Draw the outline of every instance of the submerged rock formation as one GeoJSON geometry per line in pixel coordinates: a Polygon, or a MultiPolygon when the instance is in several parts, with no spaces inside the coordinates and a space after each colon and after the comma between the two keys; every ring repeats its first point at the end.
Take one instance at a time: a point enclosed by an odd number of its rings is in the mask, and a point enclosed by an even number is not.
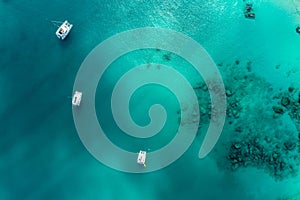
{"type": "Polygon", "coordinates": [[[217,146],[214,155],[221,169],[227,169],[233,171],[250,166],[258,168],[263,170],[277,180],[282,180],[289,177],[297,175],[300,162],[300,116],[299,89],[295,87],[291,86],[283,92],[274,90],[271,85],[251,72],[252,61],[248,61],[242,67],[242,62],[238,66],[234,63],[231,67],[223,67],[224,64],[218,66],[224,77],[225,84],[227,87],[226,93],[227,99],[227,117],[228,127],[225,127],[223,138],[217,146]],[[285,123],[290,120],[290,124],[285,123]]]}

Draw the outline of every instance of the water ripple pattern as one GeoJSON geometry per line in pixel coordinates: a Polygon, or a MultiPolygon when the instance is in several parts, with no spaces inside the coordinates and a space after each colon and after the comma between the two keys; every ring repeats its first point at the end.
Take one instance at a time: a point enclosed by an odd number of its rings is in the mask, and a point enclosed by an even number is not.
{"type": "Polygon", "coordinates": [[[176,135],[169,144],[155,151],[147,153],[147,167],[140,166],[136,163],[137,153],[124,150],[112,143],[107,137],[98,121],[95,106],[95,96],[98,83],[104,72],[114,60],[123,55],[132,51],[143,49],[159,49],[172,52],[182,57],[195,67],[206,83],[210,94],[212,107],[212,113],[209,127],[199,152],[199,158],[205,157],[212,149],[216,143],[222,131],[226,114],[226,104],[225,91],[222,79],[214,62],[202,46],[198,43],[184,34],[171,30],[159,28],[139,28],[117,34],[104,41],[91,51],[82,64],[77,74],[73,89],[83,92],[82,103],[80,107],[73,107],[73,117],[77,131],[81,140],[89,152],[98,160],[104,164],[114,169],[125,172],[134,173],[142,173],[155,171],[163,168],[169,165],[179,158],[188,148],[194,140],[199,126],[200,114],[197,98],[192,87],[186,79],[178,72],[169,66],[160,65],[159,69],[151,67],[147,64],[135,67],[126,73],[120,78],[113,91],[111,102],[111,107],[114,119],[121,130],[131,136],[141,138],[145,138],[152,137],[162,129],[165,123],[167,116],[165,109],[161,105],[153,104],[149,111],[150,123],[144,127],[139,126],[135,124],[130,115],[129,108],[129,102],[132,95],[138,88],[148,84],[159,84],[170,90],[176,97],[180,103],[181,115],[181,122],[176,135]]]}

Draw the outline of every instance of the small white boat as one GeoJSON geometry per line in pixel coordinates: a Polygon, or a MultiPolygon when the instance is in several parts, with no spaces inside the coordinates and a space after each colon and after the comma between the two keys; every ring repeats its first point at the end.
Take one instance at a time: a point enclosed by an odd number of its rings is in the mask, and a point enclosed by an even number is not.
{"type": "Polygon", "coordinates": [[[82,92],[75,91],[75,92],[72,98],[72,105],[76,106],[80,106],[82,96],[82,92]]]}
{"type": "Polygon", "coordinates": [[[60,25],[62,26],[59,26],[56,32],[56,35],[59,39],[64,40],[66,38],[73,26],[73,24],[69,23],[67,20],[65,21],[60,25]]]}
{"type": "Polygon", "coordinates": [[[145,165],[146,159],[146,151],[141,151],[141,149],[138,155],[137,162],[139,164],[144,165],[144,167],[146,167],[146,163],[145,165]]]}

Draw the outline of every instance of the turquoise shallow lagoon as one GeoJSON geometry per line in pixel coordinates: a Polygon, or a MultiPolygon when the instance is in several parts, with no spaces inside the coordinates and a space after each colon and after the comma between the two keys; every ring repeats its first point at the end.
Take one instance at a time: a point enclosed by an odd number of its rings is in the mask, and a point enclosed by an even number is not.
{"type": "Polygon", "coordinates": [[[255,0],[251,1],[256,16],[255,20],[245,18],[243,12],[247,1],[237,0],[199,0],[195,1],[179,0],[137,0],[49,1],[37,0],[29,1],[1,0],[0,5],[0,89],[1,93],[0,116],[0,199],[7,200],[24,199],[28,200],[43,199],[133,199],[171,199],[300,199],[300,144],[299,140],[300,126],[300,36],[294,29],[300,24],[299,1],[295,0],[255,0]],[[109,109],[110,95],[114,85],[120,76],[134,66],[147,63],[161,63],[172,67],[184,75],[195,89],[203,117],[199,131],[194,142],[181,158],[167,167],[158,171],[146,174],[130,174],[117,171],[102,164],[92,157],[80,141],[73,120],[71,101],[73,86],[77,72],[85,58],[94,47],[109,37],[126,30],[142,27],[157,27],[171,29],[186,34],[201,44],[211,56],[217,65],[223,78],[225,86],[228,91],[228,113],[221,137],[213,151],[203,160],[198,159],[198,152],[207,127],[208,117],[207,94],[200,75],[188,64],[179,57],[168,52],[154,50],[133,52],[123,56],[114,62],[99,82],[96,97],[96,107],[99,123],[104,124],[103,128],[109,133],[108,138],[120,147],[135,152],[137,148],[158,149],[170,141],[174,135],[178,126],[178,103],[172,93],[165,88],[150,85],[143,87],[134,94],[130,103],[132,117],[139,125],[145,125],[150,122],[146,112],[151,104],[159,103],[165,106],[169,116],[166,125],[157,136],[144,140],[130,137],[122,133],[115,124],[109,109]],[[62,21],[66,19],[75,25],[65,41],[58,40],[55,35],[56,28],[51,21],[55,20],[62,21]]]}

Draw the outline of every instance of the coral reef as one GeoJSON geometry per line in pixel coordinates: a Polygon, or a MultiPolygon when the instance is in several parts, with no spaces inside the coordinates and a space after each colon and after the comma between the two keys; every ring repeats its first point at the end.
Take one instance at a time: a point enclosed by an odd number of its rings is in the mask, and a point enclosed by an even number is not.
{"type": "Polygon", "coordinates": [[[285,112],[289,115],[291,119],[294,123],[298,131],[299,129],[300,131],[300,91],[294,87],[292,86],[290,86],[286,91],[282,92],[279,93],[273,96],[275,103],[274,107],[280,107],[282,111],[282,113],[285,112]]]}
{"type": "Polygon", "coordinates": [[[255,19],[255,13],[253,11],[253,7],[252,3],[246,3],[244,10],[244,14],[245,18],[254,19],[255,19]]]}
{"type": "MultiPolygon", "coordinates": [[[[287,140],[281,143],[277,139],[273,139],[267,136],[263,139],[258,136],[251,136],[237,142],[232,142],[229,151],[228,159],[230,162],[232,171],[240,167],[252,166],[264,169],[266,172],[275,177],[276,180],[281,180],[287,177],[296,175],[297,171],[298,162],[295,162],[295,160],[299,160],[298,150],[296,149],[297,141],[287,140]]],[[[253,135],[249,129],[248,134],[253,135]]]]}
{"type": "Polygon", "coordinates": [[[284,91],[275,91],[269,83],[254,74],[251,69],[252,62],[247,60],[244,64],[241,60],[238,66],[235,62],[229,67],[223,63],[218,64],[220,70],[223,75],[226,87],[227,105],[227,123],[225,128],[226,132],[222,136],[222,141],[217,145],[214,155],[221,169],[226,169],[234,171],[247,167],[255,167],[263,170],[277,180],[280,180],[297,175],[300,162],[300,97],[299,89],[291,86],[284,91]]]}

